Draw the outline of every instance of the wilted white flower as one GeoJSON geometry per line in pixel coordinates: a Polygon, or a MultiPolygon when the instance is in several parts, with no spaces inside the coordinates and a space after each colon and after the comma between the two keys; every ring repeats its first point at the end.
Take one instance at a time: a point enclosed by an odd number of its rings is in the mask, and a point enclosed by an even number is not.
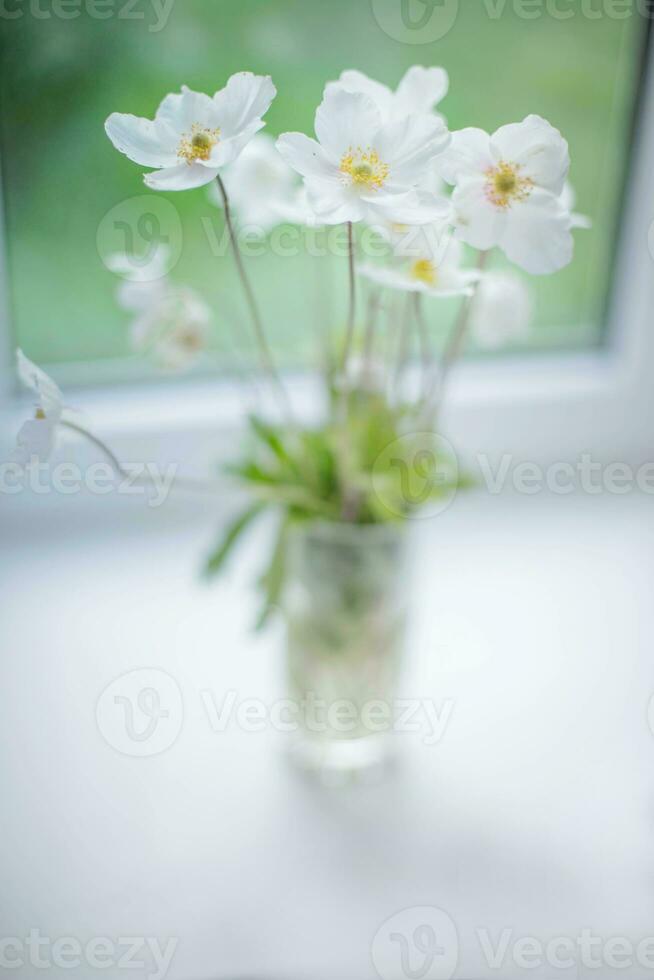
{"type": "MultiPolygon", "coordinates": [[[[281,216],[292,205],[299,189],[297,175],[281,156],[276,148],[274,139],[266,133],[258,133],[250,142],[236,160],[225,171],[223,179],[231,204],[241,225],[264,234],[284,220],[281,216]]],[[[223,206],[222,196],[215,185],[209,188],[210,199],[219,207],[223,206]]]]}
{"type": "Polygon", "coordinates": [[[456,233],[460,239],[483,251],[498,245],[511,260],[530,273],[545,274],[560,270],[571,261],[573,249],[569,213],[561,201],[569,165],[568,145],[559,132],[542,118],[532,115],[520,123],[503,126],[491,136],[480,129],[470,128],[453,133],[451,146],[436,160],[435,165],[445,180],[456,187],[451,200],[457,216],[456,233]]]}
{"type": "Polygon", "coordinates": [[[424,294],[442,298],[472,294],[474,285],[479,277],[478,271],[461,268],[463,248],[460,242],[452,238],[443,227],[431,226],[404,229],[396,226],[390,234],[395,253],[402,261],[386,265],[364,264],[359,270],[360,274],[380,285],[393,289],[424,294]]]}
{"type": "Polygon", "coordinates": [[[395,92],[386,85],[370,78],[359,70],[347,70],[342,72],[338,81],[329,83],[326,90],[338,85],[350,92],[365,94],[376,104],[384,123],[399,121],[411,115],[420,114],[431,114],[447,93],[449,86],[449,78],[445,69],[438,67],[427,68],[415,65],[408,69],[395,92]]]}
{"type": "Polygon", "coordinates": [[[482,277],[476,289],[472,305],[469,323],[470,332],[479,347],[490,349],[496,349],[526,338],[533,314],[533,306],[531,294],[523,279],[518,275],[508,272],[486,272],[482,277]]]}
{"type": "Polygon", "coordinates": [[[269,76],[259,76],[245,71],[231,76],[224,88],[211,97],[183,86],[180,94],[168,94],[157,110],[154,121],[127,114],[114,113],[106,120],[105,129],[114,146],[136,163],[156,170],[144,176],[145,184],[156,190],[182,190],[202,186],[214,180],[221,169],[234,161],[254,135],[265,125],[262,119],[277,92],[269,76]]]}
{"type": "MultiPolygon", "coordinates": [[[[334,84],[327,89],[314,119],[317,141],[299,133],[285,133],[278,139],[277,146],[284,159],[304,177],[310,205],[321,222],[327,224],[362,221],[406,220],[407,211],[417,208],[419,203],[416,188],[432,159],[449,144],[449,133],[440,120],[420,115],[409,117],[399,122],[383,124],[380,112],[372,100],[361,93],[352,93],[334,84]]],[[[423,221],[431,220],[428,210],[423,207],[419,210],[423,221]]],[[[420,219],[416,214],[411,220],[415,224],[420,219]]]]}
{"type": "Polygon", "coordinates": [[[32,362],[18,348],[17,353],[17,370],[21,382],[37,396],[33,418],[23,423],[17,435],[17,445],[11,456],[11,461],[27,468],[32,461],[45,462],[50,458],[57,442],[62,422],[73,421],[75,417],[73,412],[64,406],[62,393],[56,383],[41,369],[32,362]]]}

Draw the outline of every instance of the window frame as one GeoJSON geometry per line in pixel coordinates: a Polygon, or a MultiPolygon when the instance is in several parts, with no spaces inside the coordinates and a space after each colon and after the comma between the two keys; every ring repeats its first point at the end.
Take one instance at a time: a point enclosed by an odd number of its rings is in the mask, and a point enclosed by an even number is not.
{"type": "MultiPolygon", "coordinates": [[[[650,390],[648,367],[654,369],[654,243],[654,63],[649,22],[633,138],[619,230],[603,346],[584,352],[512,356],[500,360],[463,362],[454,370],[442,421],[442,429],[465,456],[482,452],[492,457],[508,453],[533,462],[572,461],[588,451],[603,460],[638,461],[646,458],[654,441],[654,395],[650,390]]],[[[237,429],[244,418],[242,384],[234,380],[204,381],[67,391],[68,401],[87,413],[103,436],[129,458],[148,449],[149,458],[185,460],[184,445],[194,446],[194,464],[201,469],[215,468],[216,433],[237,429]]],[[[26,400],[17,393],[10,340],[10,317],[2,201],[0,197],[0,418],[15,428],[26,400]]],[[[302,417],[315,417],[319,401],[317,378],[307,374],[286,374],[285,381],[302,417]]]]}

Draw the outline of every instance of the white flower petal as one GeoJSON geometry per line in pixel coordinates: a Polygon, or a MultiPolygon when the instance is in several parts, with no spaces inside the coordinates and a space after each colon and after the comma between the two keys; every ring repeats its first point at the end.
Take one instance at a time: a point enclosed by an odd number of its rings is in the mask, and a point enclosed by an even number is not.
{"type": "Polygon", "coordinates": [[[357,274],[379,285],[396,290],[412,292],[425,292],[425,284],[418,280],[410,279],[403,268],[370,263],[366,263],[357,267],[357,274]]]}
{"type": "Polygon", "coordinates": [[[349,148],[373,146],[373,139],[381,126],[381,116],[374,102],[368,97],[360,93],[352,93],[334,83],[325,91],[323,100],[317,110],[315,118],[315,129],[316,135],[330,161],[338,166],[343,155],[349,148]]]}
{"type": "Polygon", "coordinates": [[[438,156],[434,163],[435,169],[448,184],[455,184],[464,179],[482,174],[495,163],[491,151],[489,134],[479,128],[467,128],[452,133],[451,143],[444,152],[438,156]]]}
{"type": "Polygon", "coordinates": [[[411,264],[404,267],[397,267],[376,265],[371,263],[358,268],[358,273],[382,286],[400,291],[421,293],[436,298],[447,298],[472,295],[473,291],[470,280],[464,277],[449,276],[443,275],[439,269],[436,270],[436,284],[432,285],[411,275],[411,264]]]}
{"type": "MultiPolygon", "coordinates": [[[[276,148],[274,139],[266,133],[258,133],[248,144],[235,162],[225,169],[223,178],[231,203],[241,226],[251,226],[263,234],[283,221],[279,210],[292,205],[298,186],[297,174],[286,162],[276,148]]],[[[222,208],[222,200],[216,186],[212,185],[209,192],[211,201],[222,208]]]]}
{"type": "Polygon", "coordinates": [[[587,230],[592,228],[592,221],[589,216],[579,213],[574,210],[576,202],[576,193],[571,183],[566,181],[563,191],[560,196],[560,202],[563,208],[570,212],[571,227],[574,229],[583,229],[587,230]]]}
{"type": "Polygon", "coordinates": [[[116,293],[118,304],[124,309],[131,312],[136,312],[149,309],[160,302],[165,295],[167,285],[165,280],[141,281],[126,280],[120,283],[116,293]]]}
{"type": "Polygon", "coordinates": [[[329,177],[335,175],[336,169],[333,164],[328,161],[321,145],[315,140],[301,133],[283,133],[276,142],[276,148],[286,163],[303,176],[308,177],[329,177]]]}
{"type": "Polygon", "coordinates": [[[344,188],[337,180],[314,177],[308,177],[305,181],[308,202],[321,224],[336,224],[350,221],[357,222],[363,219],[366,213],[366,207],[360,196],[348,188],[344,188]]]}
{"type": "Polygon", "coordinates": [[[178,191],[200,187],[210,183],[217,175],[218,169],[210,169],[197,163],[189,164],[185,162],[176,166],[167,168],[144,175],[144,183],[152,189],[166,191],[178,191]]]}
{"type": "Polygon", "coordinates": [[[538,185],[558,195],[563,192],[570,164],[568,145],[560,132],[539,116],[531,115],[520,123],[509,124],[498,129],[491,138],[491,148],[496,160],[503,160],[510,163],[519,163],[522,167],[521,176],[529,177],[538,185]]]}
{"type": "Polygon", "coordinates": [[[362,72],[355,70],[346,70],[341,73],[338,83],[331,82],[326,86],[326,91],[334,87],[340,87],[352,93],[360,93],[369,97],[377,106],[383,118],[389,118],[395,96],[389,87],[370,78],[362,72]]]}
{"type": "Polygon", "coordinates": [[[485,272],[476,290],[470,316],[469,329],[476,343],[482,348],[496,349],[526,337],[533,312],[533,307],[531,295],[523,279],[514,273],[504,272],[485,272]]]}
{"type": "Polygon", "coordinates": [[[430,113],[434,108],[446,95],[449,87],[449,77],[445,69],[438,67],[427,68],[415,65],[408,69],[401,81],[395,94],[393,109],[393,117],[398,119],[410,114],[421,113],[430,113]]]}
{"type": "Polygon", "coordinates": [[[178,136],[189,133],[193,124],[197,124],[203,127],[213,128],[218,125],[214,102],[209,96],[203,93],[193,91],[186,86],[182,86],[181,93],[169,94],[164,98],[157,111],[155,121],[158,125],[165,126],[178,136]]]}
{"type": "Polygon", "coordinates": [[[452,196],[452,203],[455,213],[455,233],[457,238],[478,249],[487,250],[498,244],[507,222],[507,212],[492,205],[486,198],[485,181],[482,177],[465,179],[456,188],[452,196]]]}
{"type": "Polygon", "coordinates": [[[252,139],[264,125],[263,121],[259,120],[254,122],[231,138],[225,139],[220,139],[212,149],[211,154],[208,160],[196,160],[198,164],[207,168],[215,170],[229,165],[235,161],[252,139]]]}
{"type": "Polygon", "coordinates": [[[366,219],[369,224],[382,224],[390,222],[405,225],[423,224],[433,219],[433,213],[421,204],[419,197],[415,191],[410,190],[401,192],[385,193],[380,192],[368,195],[362,195],[360,199],[366,210],[366,219]]]}
{"type": "Polygon", "coordinates": [[[390,166],[391,181],[406,187],[415,185],[426,176],[427,167],[437,154],[445,150],[450,141],[450,134],[440,119],[424,116],[414,116],[384,126],[375,137],[375,147],[381,159],[390,166]]]}
{"type": "Polygon", "coordinates": [[[215,94],[212,101],[223,139],[236,136],[243,130],[248,128],[254,123],[258,123],[268,110],[276,94],[276,89],[270,77],[257,75],[250,72],[240,72],[231,76],[224,88],[215,94]]]}
{"type": "Polygon", "coordinates": [[[56,422],[50,419],[30,419],[21,426],[16,439],[16,447],[11,456],[11,461],[27,468],[34,459],[40,462],[46,462],[51,456],[55,446],[57,427],[56,422]]]}
{"type": "Polygon", "coordinates": [[[572,260],[574,244],[570,228],[570,218],[568,212],[562,207],[558,198],[547,191],[535,188],[525,202],[512,208],[502,234],[498,243],[509,259],[529,273],[539,275],[552,273],[566,266],[572,260]]]}
{"type": "Polygon", "coordinates": [[[312,227],[316,227],[321,223],[309,202],[306,186],[302,185],[288,201],[280,201],[275,203],[274,207],[280,222],[312,227]]]}
{"type": "Polygon", "coordinates": [[[151,283],[164,279],[171,265],[171,248],[166,244],[158,244],[143,256],[121,252],[111,254],[104,263],[109,270],[131,282],[140,284],[151,283]]]}
{"type": "Polygon", "coordinates": [[[40,407],[48,420],[58,421],[61,416],[63,404],[63,396],[58,386],[45,372],[26,357],[20,348],[16,353],[18,374],[20,379],[23,384],[38,395],[40,407]]]}
{"type": "Polygon", "coordinates": [[[174,165],[177,158],[176,150],[169,145],[163,145],[161,134],[153,121],[128,114],[114,113],[106,120],[105,130],[113,145],[135,163],[150,167],[162,167],[174,165]]]}
{"type": "Polygon", "coordinates": [[[572,229],[577,229],[590,230],[593,225],[592,220],[589,216],[576,212],[572,212],[570,215],[570,225],[572,229]]]}

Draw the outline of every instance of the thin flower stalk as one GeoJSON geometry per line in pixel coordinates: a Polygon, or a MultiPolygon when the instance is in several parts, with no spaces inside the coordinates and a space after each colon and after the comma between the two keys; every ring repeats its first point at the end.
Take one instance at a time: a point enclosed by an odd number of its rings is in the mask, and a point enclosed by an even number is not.
{"type": "Polygon", "coordinates": [[[238,273],[246,299],[253,325],[256,339],[264,372],[268,374],[278,395],[280,403],[287,415],[292,418],[292,412],[288,395],[276,368],[265,334],[261,317],[253,290],[245,269],[233,222],[228,194],[220,174],[217,174],[216,181],[222,198],[226,224],[238,273]]]}

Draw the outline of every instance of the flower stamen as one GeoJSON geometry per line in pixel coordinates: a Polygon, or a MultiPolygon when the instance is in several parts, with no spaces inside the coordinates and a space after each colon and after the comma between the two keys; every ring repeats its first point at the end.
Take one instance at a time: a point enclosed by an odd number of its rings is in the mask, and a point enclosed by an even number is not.
{"type": "Polygon", "coordinates": [[[485,191],[487,199],[496,207],[502,210],[506,210],[515,202],[523,202],[528,198],[535,184],[531,178],[520,176],[521,165],[500,161],[498,165],[487,169],[486,174],[486,186],[485,191]]]}
{"type": "Polygon", "coordinates": [[[436,285],[438,277],[437,269],[433,262],[428,259],[418,259],[411,267],[409,274],[411,278],[431,287],[436,285]]]}
{"type": "Polygon", "coordinates": [[[389,166],[380,159],[376,150],[368,148],[365,152],[360,147],[355,149],[349,148],[342,158],[340,164],[340,171],[350,184],[364,190],[377,191],[382,187],[390,172],[389,166]]]}
{"type": "Polygon", "coordinates": [[[202,126],[198,123],[193,123],[190,134],[183,134],[178,150],[179,159],[185,159],[189,165],[198,160],[208,161],[210,157],[213,147],[218,143],[220,135],[220,128],[210,129],[202,126]]]}

